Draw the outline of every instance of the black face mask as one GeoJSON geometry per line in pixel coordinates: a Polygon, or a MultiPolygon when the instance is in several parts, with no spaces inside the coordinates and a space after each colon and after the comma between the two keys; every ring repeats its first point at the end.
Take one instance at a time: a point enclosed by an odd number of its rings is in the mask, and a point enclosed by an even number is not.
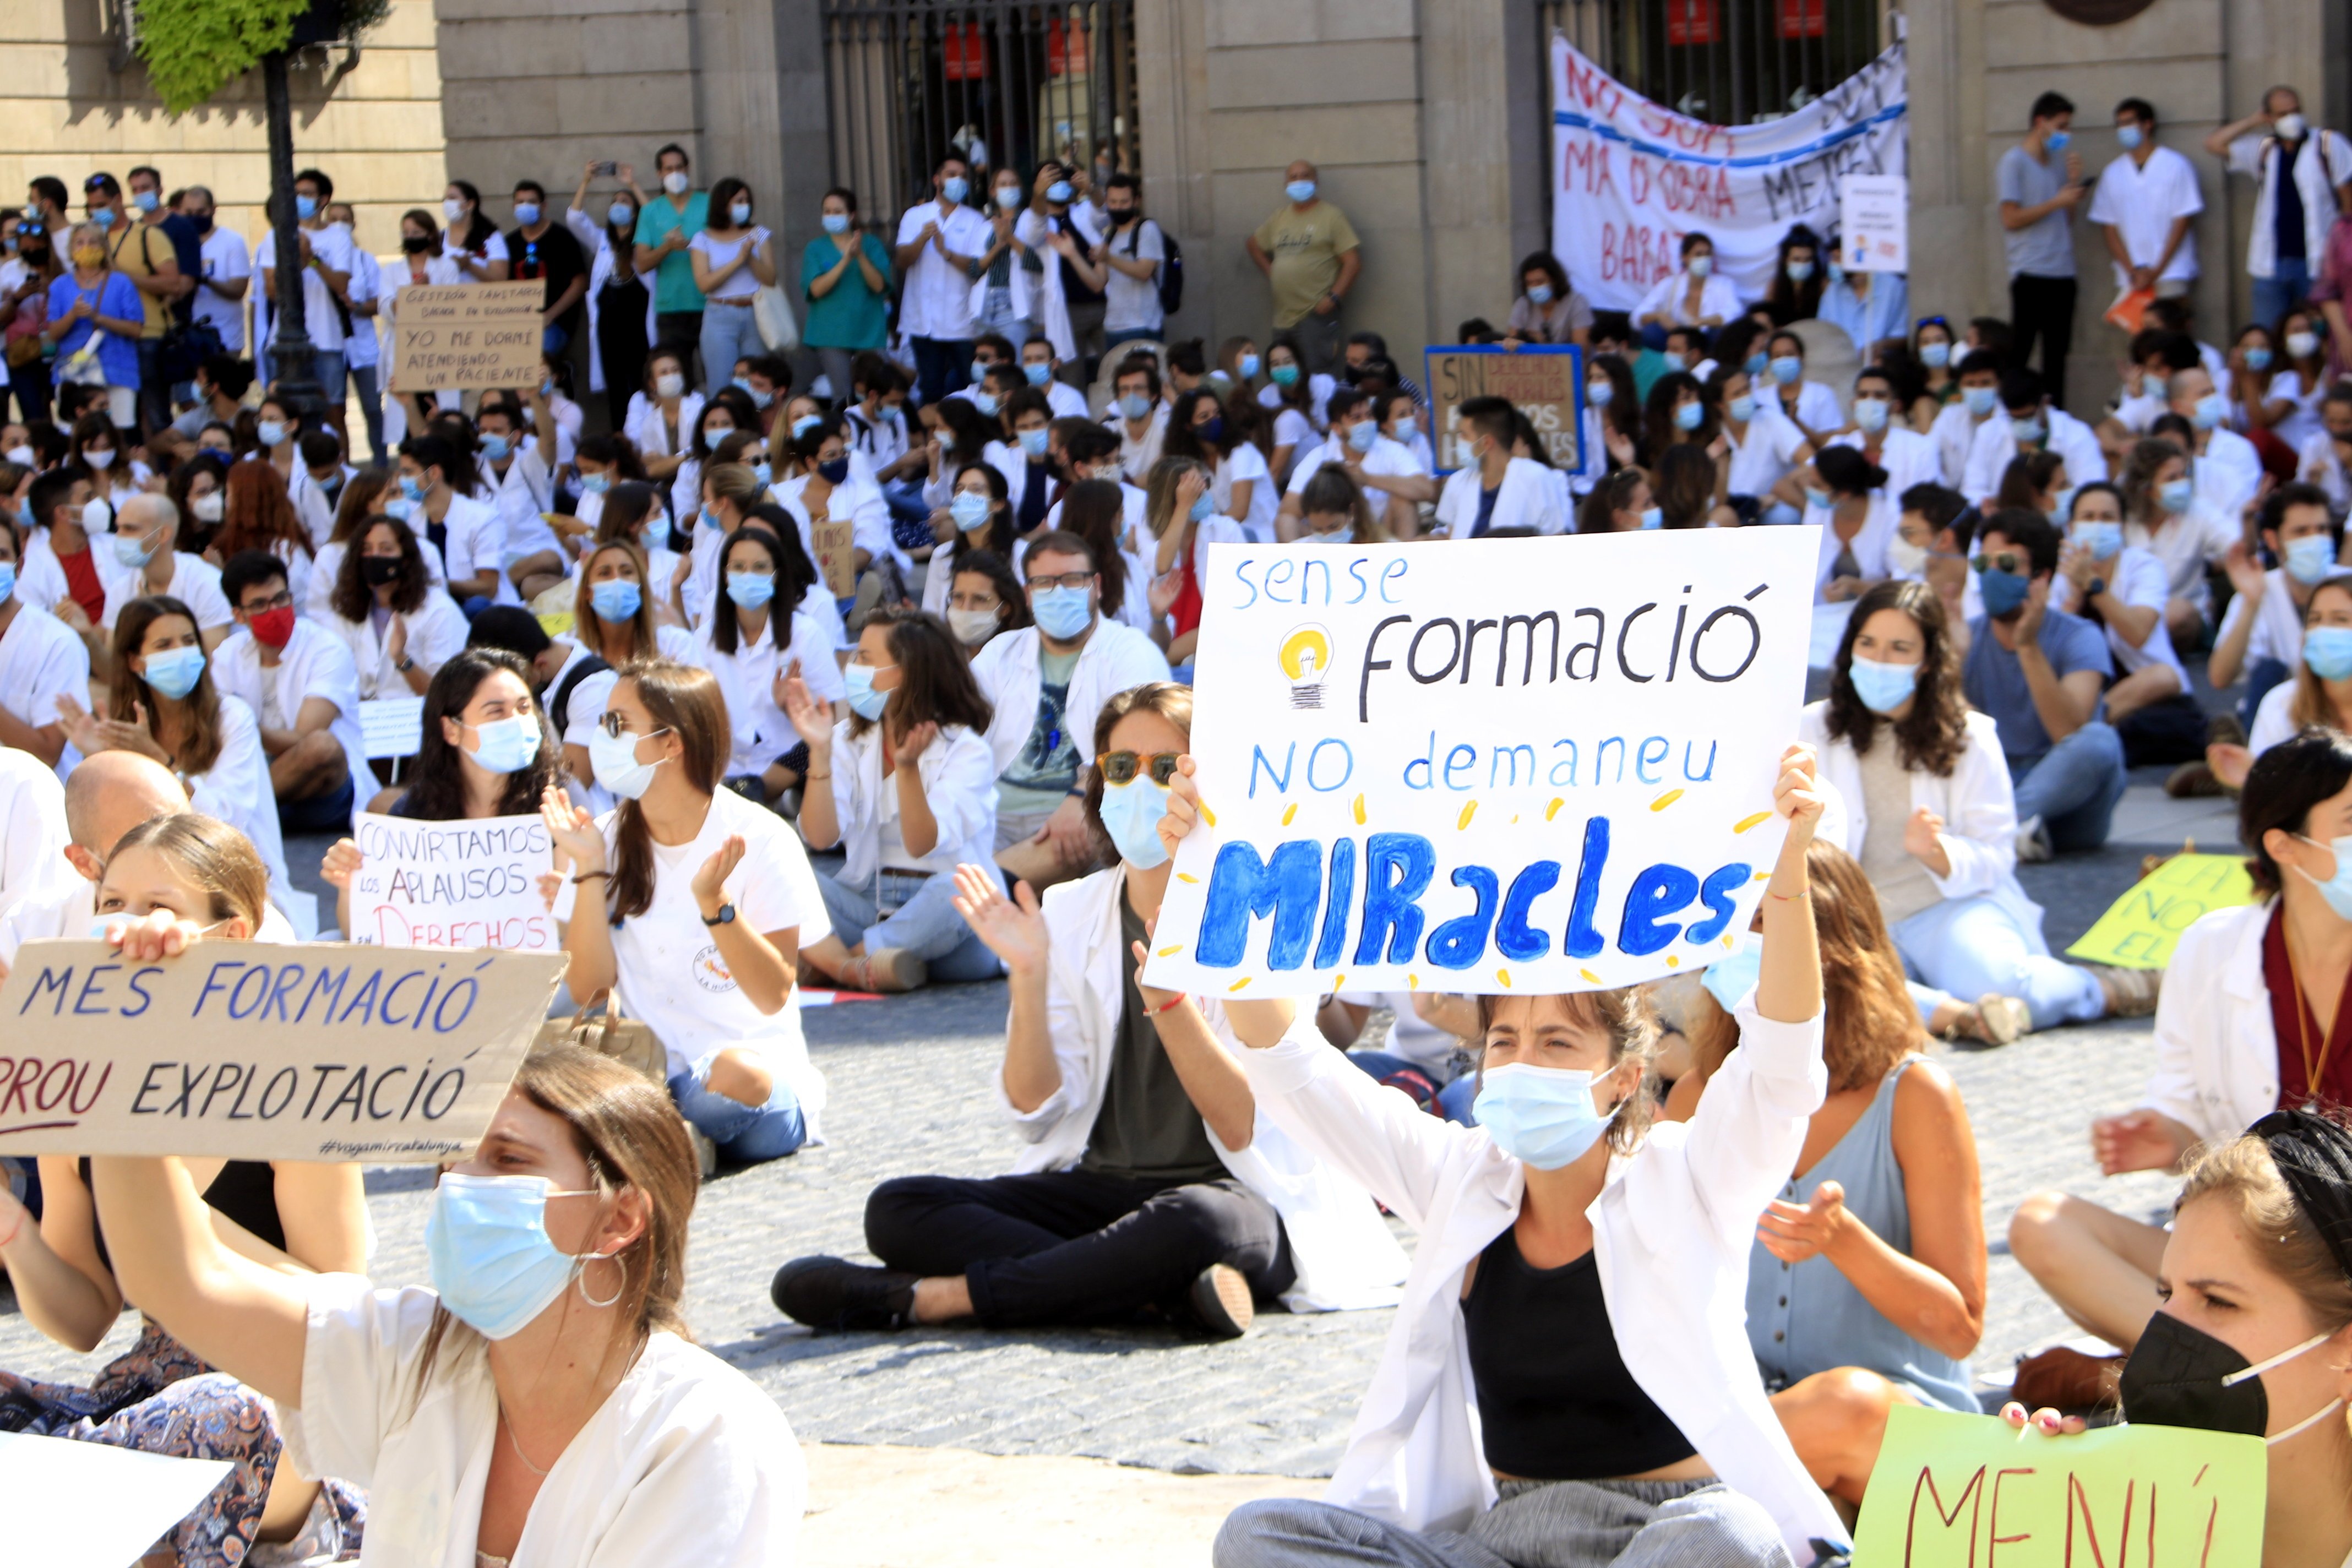
{"type": "Polygon", "coordinates": [[[394,583],[400,575],[402,562],[398,557],[368,556],[362,559],[362,571],[364,581],[372,587],[381,587],[394,583]]]}
{"type": "Polygon", "coordinates": [[[848,461],[845,458],[817,464],[818,474],[830,484],[838,485],[845,481],[848,474],[848,461]]]}
{"type": "MultiPolygon", "coordinates": [[[[2325,1335],[2254,1365],[2232,1347],[2170,1313],[2159,1311],[2151,1317],[2126,1362],[2120,1379],[2120,1393],[2126,1420],[2135,1425],[2159,1425],[2263,1437],[2269,1425],[2267,1395],[2258,1372],[2284,1363],[2314,1348],[2329,1337],[2325,1335]]],[[[2313,1422],[2336,1408],[2333,1404],[2313,1417],[2313,1422]]],[[[2301,1426],[2279,1435],[2283,1439],[2301,1426]]]]}
{"type": "Polygon", "coordinates": [[[196,215],[190,215],[190,220],[194,226],[200,236],[207,235],[213,230],[215,219],[213,212],[205,211],[196,215]]]}
{"type": "Polygon", "coordinates": [[[1106,208],[1108,217],[1116,225],[1122,226],[1135,217],[1137,209],[1133,207],[1114,207],[1106,208]]]}
{"type": "Polygon", "coordinates": [[[404,235],[401,243],[401,247],[404,253],[411,255],[424,254],[431,248],[432,241],[425,237],[404,235]]]}

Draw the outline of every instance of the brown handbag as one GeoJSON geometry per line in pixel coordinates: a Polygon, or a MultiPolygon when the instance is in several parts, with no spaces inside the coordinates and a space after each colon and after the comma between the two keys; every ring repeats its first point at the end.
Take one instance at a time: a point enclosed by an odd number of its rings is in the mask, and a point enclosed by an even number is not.
{"type": "Polygon", "coordinates": [[[613,1005],[609,990],[596,992],[570,1019],[550,1018],[541,1024],[534,1044],[541,1048],[566,1042],[627,1065],[656,1085],[667,1086],[667,1058],[665,1046],[646,1022],[619,1016],[613,1005]],[[604,1012],[594,1012],[601,1003],[604,1012]]]}

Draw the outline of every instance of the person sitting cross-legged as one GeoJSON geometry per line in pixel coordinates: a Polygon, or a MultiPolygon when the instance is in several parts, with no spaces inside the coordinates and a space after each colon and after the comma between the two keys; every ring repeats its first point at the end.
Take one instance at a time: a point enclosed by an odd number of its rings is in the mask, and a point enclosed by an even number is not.
{"type": "Polygon", "coordinates": [[[269,768],[281,828],[287,832],[343,831],[351,823],[355,803],[363,806],[377,790],[361,729],[359,679],[351,652],[342,639],[313,621],[299,620],[286,563],[274,553],[254,549],[233,555],[222,570],[222,587],[240,627],[217,649],[213,661],[219,689],[242,700],[254,713],[269,768]]]}

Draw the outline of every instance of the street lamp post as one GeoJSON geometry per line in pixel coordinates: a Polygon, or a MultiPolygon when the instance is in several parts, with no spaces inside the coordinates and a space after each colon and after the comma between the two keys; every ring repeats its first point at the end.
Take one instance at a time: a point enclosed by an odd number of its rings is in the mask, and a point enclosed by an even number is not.
{"type": "Polygon", "coordinates": [[[270,181],[268,208],[275,247],[276,305],[273,311],[274,342],[265,346],[276,378],[271,391],[297,419],[309,421],[324,416],[326,401],[314,372],[314,347],[308,333],[299,229],[296,205],[288,50],[280,49],[264,55],[261,63],[265,90],[270,181]]]}

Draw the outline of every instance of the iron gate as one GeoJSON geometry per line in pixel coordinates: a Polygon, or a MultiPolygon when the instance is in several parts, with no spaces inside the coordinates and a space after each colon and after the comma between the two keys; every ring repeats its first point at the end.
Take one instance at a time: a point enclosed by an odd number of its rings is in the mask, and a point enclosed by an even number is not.
{"type": "Polygon", "coordinates": [[[992,0],[824,0],[834,178],[859,192],[864,210],[879,218],[931,195],[930,173],[951,148],[979,165],[1030,172],[1049,155],[1101,175],[1141,169],[1137,136],[1131,0],[1061,0],[1049,4],[992,0]]]}
{"type": "Polygon", "coordinates": [[[1869,63],[1881,49],[1885,0],[1541,0],[1538,8],[1546,47],[1554,29],[1614,78],[1648,98],[1695,119],[1721,125],[1765,121],[1795,110],[1869,63]]]}

